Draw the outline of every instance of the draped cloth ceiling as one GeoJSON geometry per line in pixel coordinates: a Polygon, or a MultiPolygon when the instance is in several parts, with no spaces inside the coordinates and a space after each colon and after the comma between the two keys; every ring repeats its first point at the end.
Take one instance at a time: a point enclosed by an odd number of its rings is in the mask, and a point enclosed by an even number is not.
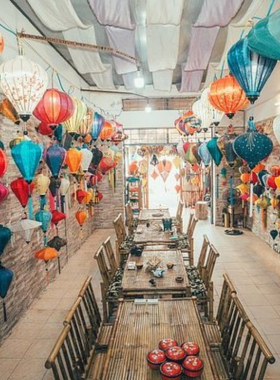
{"type": "MultiPolygon", "coordinates": [[[[23,13],[27,15],[44,35],[97,45],[108,46],[134,57],[138,60],[136,61],[100,52],[56,45],[56,48],[89,84],[103,90],[124,90],[122,89],[135,90],[134,79],[137,74],[137,63],[145,79],[146,87],[143,91],[155,91],[165,95],[178,90],[183,93],[188,92],[197,92],[203,87],[204,83],[209,84],[215,75],[220,76],[221,72],[226,73],[227,69],[226,55],[231,45],[239,39],[240,35],[249,32],[248,20],[257,17],[265,17],[272,0],[198,0],[194,2],[183,0],[46,0],[11,0],[23,13]]],[[[275,2],[273,11],[280,8],[280,2],[275,2]]],[[[257,22],[258,18],[252,19],[257,22]]]]}

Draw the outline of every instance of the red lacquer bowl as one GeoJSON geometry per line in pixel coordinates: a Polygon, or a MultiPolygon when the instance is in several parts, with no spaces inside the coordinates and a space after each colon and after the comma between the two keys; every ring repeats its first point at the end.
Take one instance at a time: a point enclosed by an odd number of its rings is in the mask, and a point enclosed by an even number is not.
{"type": "Polygon", "coordinates": [[[195,356],[199,355],[200,349],[198,345],[194,342],[186,342],[182,344],[181,347],[187,354],[189,356],[195,356]]]}
{"type": "Polygon", "coordinates": [[[163,364],[166,360],[166,356],[163,350],[156,349],[149,352],[146,359],[147,359],[148,365],[152,370],[157,370],[159,369],[161,364],[163,364]]]}
{"type": "Polygon", "coordinates": [[[178,345],[177,341],[172,338],[164,338],[166,339],[162,339],[159,343],[159,349],[164,350],[162,351],[167,351],[170,347],[177,346],[178,346],[178,345]]]}
{"type": "Polygon", "coordinates": [[[192,378],[196,378],[200,376],[202,374],[204,366],[203,362],[199,357],[195,356],[187,356],[185,360],[183,361],[182,365],[184,370],[184,374],[189,377],[192,378]]]}
{"type": "Polygon", "coordinates": [[[168,379],[176,380],[180,380],[180,375],[182,374],[183,370],[181,365],[177,363],[173,362],[167,362],[163,364],[162,364],[160,368],[160,372],[162,380],[170,380],[168,379]]]}
{"type": "Polygon", "coordinates": [[[185,358],[187,355],[187,353],[181,347],[177,346],[172,346],[174,347],[170,347],[166,352],[166,356],[168,360],[176,362],[182,362],[185,358]]]}

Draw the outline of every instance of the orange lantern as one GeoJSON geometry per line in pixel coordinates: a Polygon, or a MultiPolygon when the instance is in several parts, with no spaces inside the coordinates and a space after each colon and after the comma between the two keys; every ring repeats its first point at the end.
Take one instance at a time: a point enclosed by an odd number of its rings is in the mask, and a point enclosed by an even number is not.
{"type": "Polygon", "coordinates": [[[236,112],[246,107],[249,103],[245,93],[240,86],[236,79],[232,75],[228,75],[213,82],[210,87],[209,100],[213,107],[223,112],[231,119],[236,112]]]}
{"type": "Polygon", "coordinates": [[[43,260],[44,260],[46,264],[49,261],[54,259],[58,256],[58,252],[54,248],[48,247],[44,247],[35,253],[35,258],[43,260]]]}
{"type": "Polygon", "coordinates": [[[273,209],[275,209],[279,203],[279,200],[275,197],[273,197],[270,202],[271,202],[271,207],[272,205],[273,209]]]}
{"type": "Polygon", "coordinates": [[[275,180],[274,180],[278,190],[280,190],[280,176],[275,177],[275,180]]]}
{"type": "Polygon", "coordinates": [[[270,172],[273,176],[279,176],[280,174],[280,167],[276,165],[272,165],[274,166],[271,166],[269,170],[270,172]]]}
{"type": "Polygon", "coordinates": [[[87,213],[83,211],[79,210],[80,211],[77,211],[75,215],[76,219],[78,222],[81,228],[82,228],[83,225],[87,218],[87,213]]]}
{"type": "Polygon", "coordinates": [[[240,178],[243,183],[247,183],[250,182],[251,176],[251,174],[249,173],[243,173],[240,178]]]}
{"type": "Polygon", "coordinates": [[[74,174],[78,172],[82,159],[82,153],[81,151],[74,148],[70,148],[67,152],[66,158],[65,161],[69,169],[70,173],[74,174]]]}
{"type": "Polygon", "coordinates": [[[129,166],[129,174],[131,175],[135,174],[138,170],[138,168],[137,161],[133,161],[129,166]]]}
{"type": "Polygon", "coordinates": [[[4,44],[4,39],[1,33],[0,36],[0,53],[1,55],[4,49],[5,43],[4,44]]]}
{"type": "Polygon", "coordinates": [[[8,98],[4,98],[0,105],[0,111],[2,114],[4,116],[9,119],[16,124],[20,124],[20,119],[18,114],[16,110],[13,105],[8,98]]]}
{"type": "Polygon", "coordinates": [[[113,124],[109,121],[105,121],[103,125],[102,129],[99,135],[99,138],[102,140],[106,140],[110,139],[110,138],[113,134],[114,133],[114,129],[113,124]]]}
{"type": "Polygon", "coordinates": [[[84,203],[87,205],[89,204],[93,197],[93,194],[92,189],[89,189],[86,193],[86,195],[84,199],[84,203]]]}
{"type": "Polygon", "coordinates": [[[261,171],[265,169],[265,165],[264,165],[261,163],[257,164],[253,169],[253,172],[257,174],[261,171]]]}

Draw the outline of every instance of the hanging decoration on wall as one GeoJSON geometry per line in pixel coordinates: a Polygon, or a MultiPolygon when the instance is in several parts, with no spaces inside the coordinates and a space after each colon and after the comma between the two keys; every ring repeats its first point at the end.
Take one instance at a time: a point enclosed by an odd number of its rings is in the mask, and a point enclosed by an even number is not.
{"type": "Polygon", "coordinates": [[[53,176],[56,178],[58,178],[61,169],[65,161],[66,155],[67,154],[66,150],[57,144],[53,144],[48,148],[44,151],[44,159],[53,176]]]}
{"type": "Polygon", "coordinates": [[[41,122],[38,126],[39,127],[35,127],[36,131],[40,134],[44,136],[47,136],[52,137],[52,136],[54,132],[49,126],[41,122]]]}
{"type": "Polygon", "coordinates": [[[53,88],[46,90],[33,112],[33,114],[36,118],[49,127],[53,130],[57,127],[59,123],[62,123],[69,119],[73,115],[75,108],[73,101],[70,96],[66,93],[53,88]]]}
{"type": "Polygon", "coordinates": [[[228,75],[213,82],[210,87],[209,100],[213,107],[223,112],[231,119],[237,111],[245,108],[249,103],[244,92],[235,78],[231,75],[228,75]]]}
{"type": "Polygon", "coordinates": [[[65,246],[66,246],[67,242],[66,240],[56,235],[50,240],[49,240],[47,244],[49,248],[50,247],[55,249],[59,252],[62,247],[65,246]]]}
{"type": "Polygon", "coordinates": [[[233,132],[233,128],[229,127],[229,133],[226,133],[217,139],[217,144],[221,152],[224,156],[229,166],[232,167],[234,166],[236,161],[237,155],[234,150],[233,147],[233,143],[237,136],[237,134],[233,132]]]}
{"type": "Polygon", "coordinates": [[[31,141],[22,141],[21,143],[15,146],[11,150],[11,154],[21,174],[27,183],[31,183],[33,179],[37,169],[38,168],[42,153],[40,148],[38,144],[36,144],[31,141]]]}
{"type": "Polygon", "coordinates": [[[211,157],[211,156],[207,147],[207,142],[205,142],[201,144],[198,149],[198,154],[200,155],[201,159],[205,166],[206,167],[208,167],[210,163],[211,157]]]}
{"type": "Polygon", "coordinates": [[[172,169],[172,165],[171,161],[164,159],[162,161],[161,160],[157,166],[157,168],[158,172],[162,178],[165,183],[167,179],[168,178],[170,173],[172,169]]]}
{"type": "Polygon", "coordinates": [[[207,148],[216,166],[219,166],[223,156],[218,146],[218,137],[216,136],[207,142],[207,148]]]}
{"type": "Polygon", "coordinates": [[[50,260],[55,260],[53,259],[57,258],[58,254],[57,250],[53,248],[45,246],[45,247],[36,252],[34,256],[35,256],[36,259],[42,260],[45,262],[46,266],[46,277],[47,287],[49,283],[49,276],[48,265],[47,265],[50,260]]]}
{"type": "Polygon", "coordinates": [[[87,195],[87,192],[83,190],[79,189],[76,192],[76,198],[79,204],[82,204],[84,200],[87,195]]]}
{"type": "Polygon", "coordinates": [[[25,122],[29,119],[32,113],[47,87],[48,79],[46,71],[41,66],[21,55],[20,55],[15,58],[4,62],[0,67],[0,85],[4,93],[11,102],[17,111],[21,119],[25,122]]]}
{"type": "Polygon", "coordinates": [[[25,241],[27,244],[31,242],[32,236],[36,229],[37,229],[41,226],[41,222],[40,222],[25,218],[24,218],[20,220],[11,225],[11,229],[12,233],[16,233],[20,235],[25,241]]]}
{"type": "Polygon", "coordinates": [[[1,183],[0,184],[0,206],[1,204],[7,197],[9,193],[9,189],[1,183]]]}
{"type": "Polygon", "coordinates": [[[69,190],[70,186],[70,182],[67,178],[63,177],[60,178],[61,182],[60,187],[61,207],[61,211],[64,212],[65,206],[64,208],[65,202],[65,198],[69,190]]]}
{"type": "Polygon", "coordinates": [[[86,137],[89,133],[90,135],[93,122],[94,113],[92,109],[88,107],[87,106],[87,111],[85,116],[82,119],[79,125],[78,133],[84,138],[86,137]]]}
{"type": "Polygon", "coordinates": [[[94,112],[94,115],[92,129],[92,137],[93,141],[96,141],[98,138],[102,129],[103,125],[105,122],[105,121],[104,117],[99,114],[100,113],[94,112]]]}
{"type": "Polygon", "coordinates": [[[36,187],[36,189],[40,197],[40,209],[44,209],[44,207],[46,204],[46,194],[48,190],[50,182],[50,181],[49,177],[45,176],[45,175],[41,173],[39,174],[38,174],[35,181],[36,187]]]}
{"type": "Polygon", "coordinates": [[[47,238],[46,234],[50,224],[52,218],[52,214],[49,211],[45,210],[39,210],[35,215],[35,220],[41,223],[41,228],[43,232],[44,236],[44,246],[46,246],[47,242],[47,238]]]}
{"type": "Polygon", "coordinates": [[[273,143],[269,137],[258,132],[257,131],[252,117],[250,117],[248,123],[248,128],[247,132],[243,134],[238,136],[235,140],[233,146],[234,150],[238,156],[245,160],[251,169],[257,164],[264,159],[269,156],[272,151],[273,147],[273,143]]]}
{"type": "Polygon", "coordinates": [[[158,165],[159,161],[155,153],[154,155],[153,153],[152,158],[150,162],[150,164],[154,166],[158,165]]]}
{"type": "Polygon", "coordinates": [[[85,173],[87,172],[90,165],[92,161],[93,155],[93,153],[88,149],[86,145],[85,144],[81,150],[82,155],[81,166],[82,171],[85,173]]]}
{"type": "Polygon", "coordinates": [[[276,230],[271,230],[270,232],[270,236],[271,236],[274,241],[278,235],[278,231],[276,230]]]}
{"type": "Polygon", "coordinates": [[[114,161],[109,157],[102,157],[102,158],[99,164],[98,169],[103,175],[108,171],[115,167],[116,165],[115,161],[114,161]]]}
{"type": "Polygon", "coordinates": [[[87,213],[84,211],[78,210],[80,211],[77,211],[75,215],[76,219],[79,224],[82,230],[83,225],[85,222],[87,218],[87,213]]]}
{"type": "Polygon", "coordinates": [[[6,154],[4,150],[0,148],[0,177],[1,177],[6,173],[8,165],[8,162],[6,154]]]}
{"type": "Polygon", "coordinates": [[[72,99],[74,106],[74,112],[71,117],[62,124],[65,126],[67,133],[73,136],[78,132],[79,126],[80,123],[85,116],[86,116],[87,108],[84,102],[76,98],[72,98],[72,99]]]}
{"type": "Polygon", "coordinates": [[[9,269],[4,267],[0,261],[0,296],[3,300],[3,310],[4,322],[8,321],[7,320],[7,314],[6,309],[5,298],[7,294],[13,279],[14,273],[9,269]]]}
{"type": "Polygon", "coordinates": [[[248,46],[248,38],[243,38],[233,45],[229,51],[227,57],[228,65],[232,75],[235,77],[242,88],[245,92],[246,96],[252,105],[257,100],[264,86],[276,65],[277,61],[269,58],[264,57],[250,50],[248,46]]]}
{"type": "Polygon", "coordinates": [[[16,110],[13,105],[8,98],[4,98],[0,104],[0,111],[2,115],[9,119],[14,123],[18,125],[20,124],[20,118],[16,110]]]}
{"type": "Polygon", "coordinates": [[[10,186],[13,192],[21,204],[23,208],[25,208],[32,193],[34,188],[34,184],[32,181],[29,185],[23,178],[19,178],[11,182],[10,186]]]}
{"type": "Polygon", "coordinates": [[[98,147],[93,147],[92,152],[93,155],[91,163],[94,169],[96,169],[98,166],[103,156],[103,155],[102,151],[97,148],[98,147]]]}
{"type": "Polygon", "coordinates": [[[80,167],[82,159],[82,155],[81,151],[75,148],[70,148],[67,152],[65,162],[67,165],[71,174],[76,174],[78,171],[80,167]]]}
{"type": "Polygon", "coordinates": [[[7,227],[6,227],[1,224],[0,225],[0,255],[2,255],[6,246],[9,242],[11,238],[11,230],[7,227]]]}
{"type": "Polygon", "coordinates": [[[99,135],[100,140],[103,141],[110,140],[110,139],[114,132],[114,128],[112,122],[110,121],[105,120],[102,127],[101,131],[99,135]]]}

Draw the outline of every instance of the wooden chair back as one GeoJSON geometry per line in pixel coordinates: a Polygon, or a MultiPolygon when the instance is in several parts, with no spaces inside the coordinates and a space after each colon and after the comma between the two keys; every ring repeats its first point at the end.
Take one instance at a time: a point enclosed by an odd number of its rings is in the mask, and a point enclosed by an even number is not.
{"type": "Polygon", "coordinates": [[[193,218],[194,218],[194,214],[191,213],[189,217],[188,224],[186,232],[186,235],[189,236],[192,224],[193,218]]]}
{"type": "Polygon", "coordinates": [[[115,274],[118,268],[118,265],[114,252],[111,242],[111,237],[109,236],[103,243],[108,263],[109,263],[110,267],[110,271],[114,274],[115,274]]]}
{"type": "Polygon", "coordinates": [[[177,207],[176,215],[176,219],[179,221],[181,220],[183,215],[184,205],[182,201],[180,199],[177,207]]]}
{"type": "Polygon", "coordinates": [[[220,298],[216,317],[216,320],[220,329],[220,331],[223,331],[225,327],[226,323],[227,316],[231,307],[232,302],[232,294],[237,294],[237,292],[228,274],[223,274],[224,280],[220,298]]]}
{"type": "Polygon", "coordinates": [[[214,244],[210,244],[210,247],[209,252],[207,257],[205,266],[202,269],[202,278],[204,283],[206,287],[207,290],[209,283],[211,280],[217,258],[220,256],[218,252],[214,246],[212,245],[214,244]]]}
{"type": "Polygon", "coordinates": [[[116,219],[115,219],[113,223],[115,230],[117,238],[119,245],[127,238],[127,236],[124,223],[122,218],[122,214],[120,213],[116,219]]]}
{"type": "Polygon", "coordinates": [[[132,211],[131,206],[129,201],[125,206],[126,215],[126,219],[129,235],[133,234],[134,230],[134,220],[132,211]]]}
{"type": "Polygon", "coordinates": [[[202,268],[205,266],[205,262],[206,256],[210,247],[210,242],[207,236],[208,235],[203,235],[203,241],[199,257],[197,265],[197,268],[201,276],[202,272],[202,268]]]}
{"type": "Polygon", "coordinates": [[[101,245],[94,256],[94,257],[97,261],[101,276],[104,283],[106,287],[109,287],[109,285],[112,279],[114,274],[112,273],[110,269],[109,262],[106,260],[105,249],[103,245],[101,245]]]}
{"type": "Polygon", "coordinates": [[[198,222],[198,219],[195,217],[193,217],[191,223],[190,228],[188,228],[187,233],[187,237],[189,241],[193,238],[193,236],[197,222],[198,222]]]}

